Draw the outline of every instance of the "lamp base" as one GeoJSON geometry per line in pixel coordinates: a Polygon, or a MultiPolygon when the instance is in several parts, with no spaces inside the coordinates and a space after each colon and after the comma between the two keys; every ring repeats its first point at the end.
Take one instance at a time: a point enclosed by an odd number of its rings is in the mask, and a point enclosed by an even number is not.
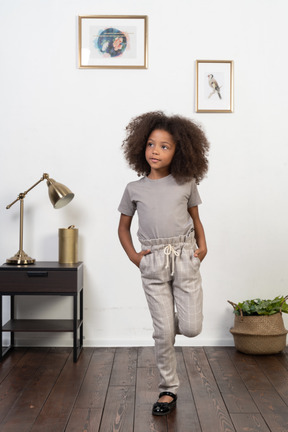
{"type": "Polygon", "coordinates": [[[14,256],[6,260],[7,265],[8,264],[17,265],[23,265],[34,264],[36,260],[28,256],[23,250],[19,250],[14,256]]]}

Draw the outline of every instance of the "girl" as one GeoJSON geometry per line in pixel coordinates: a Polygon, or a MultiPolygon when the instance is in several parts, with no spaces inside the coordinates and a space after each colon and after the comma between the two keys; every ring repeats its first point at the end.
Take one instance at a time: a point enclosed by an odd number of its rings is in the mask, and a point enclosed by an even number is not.
{"type": "Polygon", "coordinates": [[[209,145],[203,131],[190,120],[180,116],[167,116],[162,112],[149,112],[131,120],[126,129],[127,135],[123,143],[124,154],[129,164],[142,178],[127,185],[118,209],[121,213],[118,232],[120,241],[130,260],[140,269],[143,285],[154,327],[155,352],[157,365],[160,374],[159,397],[152,409],[152,415],[167,415],[176,405],[179,383],[176,371],[176,359],[174,345],[176,333],[192,337],[198,335],[202,328],[202,288],[199,267],[207,252],[204,230],[198,212],[198,206],[201,202],[196,185],[203,178],[208,168],[207,156],[209,145]],[[137,209],[139,222],[138,237],[143,248],[139,253],[135,250],[130,230],[132,219],[137,209]]]}

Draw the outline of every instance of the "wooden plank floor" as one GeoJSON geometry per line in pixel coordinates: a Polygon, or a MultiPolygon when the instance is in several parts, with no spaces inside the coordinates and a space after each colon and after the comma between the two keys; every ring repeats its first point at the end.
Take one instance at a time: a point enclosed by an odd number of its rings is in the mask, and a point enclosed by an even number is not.
{"type": "Polygon", "coordinates": [[[288,432],[288,349],[279,355],[265,356],[250,356],[237,352],[233,347],[177,347],[178,369],[181,385],[178,395],[177,409],[167,417],[152,417],[151,408],[157,397],[158,372],[155,366],[153,347],[135,348],[84,348],[77,363],[73,363],[72,350],[68,348],[15,349],[8,354],[0,365],[0,432],[168,432],[245,432],[249,431],[268,432],[288,432]]]}

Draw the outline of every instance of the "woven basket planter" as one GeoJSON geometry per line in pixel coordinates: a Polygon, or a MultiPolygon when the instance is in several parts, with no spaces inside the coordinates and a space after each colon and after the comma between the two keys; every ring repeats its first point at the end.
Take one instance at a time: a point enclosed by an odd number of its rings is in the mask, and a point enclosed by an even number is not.
{"type": "MultiPolygon", "coordinates": [[[[248,354],[265,355],[279,353],[286,347],[286,339],[287,331],[284,325],[282,314],[281,312],[271,315],[247,316],[239,315],[235,315],[234,323],[234,327],[229,330],[233,336],[236,349],[241,352],[248,354]]],[[[234,307],[233,303],[229,301],[230,304],[234,307]]]]}

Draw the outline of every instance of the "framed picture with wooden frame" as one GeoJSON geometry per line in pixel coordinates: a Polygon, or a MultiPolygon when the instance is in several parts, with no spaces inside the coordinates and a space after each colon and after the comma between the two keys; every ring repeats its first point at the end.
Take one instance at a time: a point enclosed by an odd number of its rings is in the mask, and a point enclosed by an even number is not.
{"type": "Polygon", "coordinates": [[[233,113],[233,60],[196,60],[196,112],[201,113],[233,113]]]}
{"type": "Polygon", "coordinates": [[[113,16],[93,15],[91,16],[79,16],[78,19],[78,64],[79,68],[134,68],[147,69],[148,43],[148,16],[113,16]]]}

